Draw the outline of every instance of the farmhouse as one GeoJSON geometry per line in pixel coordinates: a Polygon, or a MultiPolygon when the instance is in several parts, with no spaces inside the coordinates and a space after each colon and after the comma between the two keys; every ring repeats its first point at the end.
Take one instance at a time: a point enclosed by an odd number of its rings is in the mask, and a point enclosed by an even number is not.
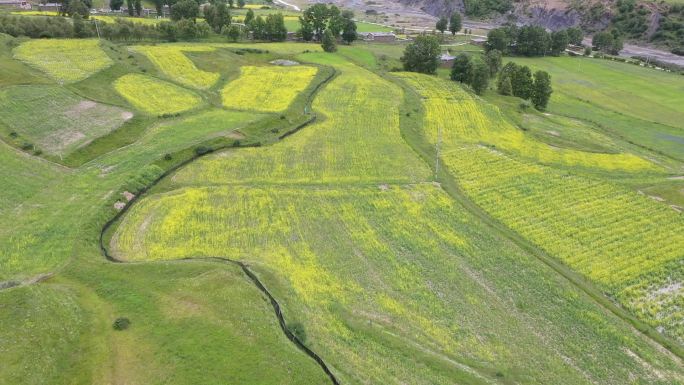
{"type": "Polygon", "coordinates": [[[17,8],[22,9],[29,10],[32,8],[30,3],[28,1],[24,0],[0,0],[0,8],[17,8]]]}
{"type": "Polygon", "coordinates": [[[368,32],[358,34],[366,41],[390,42],[396,41],[396,35],[391,32],[368,32]]]}
{"type": "Polygon", "coordinates": [[[447,52],[443,53],[440,57],[440,66],[444,68],[451,68],[453,65],[455,58],[456,57],[451,55],[447,52]]]}

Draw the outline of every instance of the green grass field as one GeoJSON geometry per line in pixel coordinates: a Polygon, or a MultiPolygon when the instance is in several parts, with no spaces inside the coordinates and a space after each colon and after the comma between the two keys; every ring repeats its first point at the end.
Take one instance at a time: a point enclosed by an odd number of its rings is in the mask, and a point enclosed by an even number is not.
{"type": "Polygon", "coordinates": [[[533,70],[540,69],[550,72],[554,83],[554,94],[549,105],[549,111],[555,113],[588,121],[600,126],[601,128],[627,140],[653,149],[680,160],[684,160],[683,136],[684,122],[684,112],[681,107],[684,103],[684,96],[681,77],[660,71],[648,70],[638,66],[605,60],[567,57],[549,58],[536,60],[516,58],[517,63],[530,66],[533,70]]]}
{"type": "MultiPolygon", "coordinates": [[[[324,360],[341,384],[627,384],[683,384],[681,337],[681,215],[667,205],[635,191],[671,197],[682,165],[676,158],[636,144],[588,119],[552,110],[550,115],[516,111],[515,100],[477,97],[440,79],[388,73],[402,46],[355,44],[334,54],[320,53],[320,46],[297,43],[128,45],[103,42],[87,49],[106,56],[107,66],[93,71],[86,56],[72,55],[73,48],[49,50],[50,58],[67,57],[79,74],[22,61],[9,43],[0,46],[0,95],[7,95],[13,109],[0,112],[1,128],[38,142],[61,130],[90,124],[34,120],[27,105],[54,102],[55,112],[83,102],[116,111],[136,111],[136,118],[116,129],[88,130],[92,143],[70,150],[64,162],[26,149],[4,137],[0,146],[0,336],[3,355],[0,384],[331,384],[323,369],[284,335],[269,299],[239,267],[216,257],[244,261],[281,306],[286,326],[324,360]],[[440,169],[435,173],[435,147],[438,127],[442,128],[440,169]],[[268,65],[274,59],[294,59],[303,65],[285,68],[268,65]],[[130,328],[118,332],[111,327],[117,317],[129,318],[130,328]],[[101,237],[108,252],[126,263],[108,262],[100,248],[101,237]],[[277,73],[254,73],[250,83],[241,76],[255,68],[277,73]],[[634,320],[633,316],[662,329],[662,335],[634,320]],[[242,104],[223,103],[222,89],[242,104]]],[[[650,112],[648,103],[677,112],[658,87],[645,88],[633,115],[620,110],[627,128],[635,121],[673,119],[650,112]]],[[[652,78],[672,91],[679,83],[668,78],[652,78]]],[[[618,102],[604,110],[617,114],[618,102]]]]}
{"type": "Polygon", "coordinates": [[[34,151],[39,150],[51,155],[67,155],[75,149],[84,146],[96,138],[115,130],[132,118],[134,114],[118,107],[106,105],[83,99],[59,86],[30,85],[9,87],[0,90],[0,101],[3,105],[0,115],[0,125],[4,131],[4,135],[19,142],[24,146],[32,145],[34,151]],[[40,109],[41,113],[37,114],[35,109],[40,109]]]}

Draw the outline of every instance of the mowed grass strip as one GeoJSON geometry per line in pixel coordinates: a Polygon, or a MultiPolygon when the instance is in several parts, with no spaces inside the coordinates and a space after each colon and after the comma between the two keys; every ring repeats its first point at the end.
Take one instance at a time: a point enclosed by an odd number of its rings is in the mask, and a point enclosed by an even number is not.
{"type": "Polygon", "coordinates": [[[121,77],[114,82],[115,89],[133,105],[138,109],[152,115],[158,115],[178,113],[192,109],[201,104],[201,98],[197,95],[190,91],[175,85],[149,76],[138,74],[128,74],[121,77]]]}
{"type": "Polygon", "coordinates": [[[137,46],[130,48],[135,51],[144,54],[159,70],[171,79],[183,85],[194,88],[201,89],[206,89],[214,85],[219,78],[220,74],[200,70],[195,65],[185,54],[185,52],[211,52],[217,48],[206,45],[170,45],[146,46],[137,46]]]}
{"type": "Polygon", "coordinates": [[[252,110],[263,112],[279,112],[287,109],[298,94],[308,87],[317,72],[317,68],[309,66],[247,66],[241,67],[241,74],[239,78],[227,84],[222,91],[222,101],[223,105],[230,108],[252,110]]]}
{"type": "MultiPolygon", "coordinates": [[[[615,294],[636,283],[645,283],[653,290],[642,292],[642,301],[657,294],[669,286],[668,282],[683,282],[682,268],[663,271],[664,266],[681,261],[684,256],[684,217],[669,207],[646,196],[599,180],[569,174],[547,167],[516,160],[497,151],[479,147],[466,147],[451,153],[445,157],[445,164],[456,174],[463,189],[480,206],[496,218],[540,247],[615,294]]],[[[655,317],[645,318],[650,323],[665,328],[682,341],[684,337],[684,315],[674,304],[655,317]]],[[[684,289],[680,286],[672,286],[668,292],[674,297],[682,299],[684,289]]],[[[622,303],[628,307],[633,298],[625,298],[622,303]]]]}
{"type": "Polygon", "coordinates": [[[133,117],[132,113],[118,107],[101,104],[77,96],[63,87],[46,85],[35,85],[33,86],[14,86],[0,90],[0,103],[3,107],[0,111],[0,126],[11,135],[17,135],[19,140],[35,145],[37,149],[52,155],[65,155],[97,138],[114,130],[133,117]]]}
{"type": "Polygon", "coordinates": [[[433,144],[438,142],[440,134],[444,144],[444,150],[448,151],[455,145],[466,143],[487,143],[507,151],[542,163],[610,170],[632,171],[657,170],[657,166],[651,162],[632,154],[626,153],[617,154],[587,152],[564,148],[553,147],[530,136],[507,121],[496,107],[474,97],[453,82],[447,82],[436,77],[412,73],[400,73],[395,75],[405,81],[423,97],[426,112],[425,131],[428,138],[433,144]]]}
{"type": "Polygon", "coordinates": [[[110,66],[113,62],[104,52],[101,48],[98,40],[74,39],[42,39],[40,40],[30,40],[23,43],[14,49],[14,56],[32,66],[39,69],[60,82],[71,83],[84,79],[97,72],[110,66]]]}

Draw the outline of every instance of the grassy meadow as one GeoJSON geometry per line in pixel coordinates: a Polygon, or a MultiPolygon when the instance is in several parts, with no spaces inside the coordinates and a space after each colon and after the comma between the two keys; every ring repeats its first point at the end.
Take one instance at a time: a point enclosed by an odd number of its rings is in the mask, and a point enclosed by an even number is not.
{"type": "MultiPolygon", "coordinates": [[[[548,115],[516,110],[514,101],[489,97],[485,100],[439,78],[384,72],[396,62],[399,46],[358,44],[328,55],[317,45],[296,43],[127,45],[91,40],[24,40],[2,37],[0,63],[0,99],[13,107],[0,113],[0,277],[0,350],[5,358],[0,368],[0,384],[331,384],[321,367],[283,334],[269,299],[239,267],[220,258],[244,262],[280,304],[287,328],[322,358],[341,384],[679,384],[684,382],[681,348],[681,213],[645,195],[658,186],[676,187],[682,168],[672,148],[636,144],[643,133],[627,129],[636,120],[675,130],[677,104],[658,101],[682,82],[635,67],[624,76],[653,78],[618,87],[621,93],[648,81],[665,85],[643,89],[638,108],[629,115],[617,101],[601,109],[598,92],[585,102],[569,96],[580,89],[558,87],[548,115]],[[80,131],[86,137],[62,149],[65,159],[21,146],[21,140],[51,143],[60,130],[80,131]],[[600,119],[566,113],[584,103],[625,119],[625,128],[604,129],[600,119]],[[46,104],[55,118],[46,121],[30,115],[31,105],[46,104]],[[111,324],[120,316],[130,319],[130,328],[115,331],[111,324]],[[275,59],[295,60],[302,64],[283,68],[268,63],[275,59]],[[125,112],[134,115],[117,126],[109,120],[125,112]],[[539,256],[540,252],[564,265],[562,272],[539,256]],[[82,107],[71,119],[57,120],[75,106],[82,107]],[[435,145],[440,141],[439,170],[435,170],[435,145]],[[107,261],[99,241],[107,251],[123,263],[107,261]],[[659,334],[633,320],[632,316],[659,329],[659,334]],[[614,300],[630,315],[612,309],[614,300]],[[71,67],[47,65],[63,61],[71,67]]],[[[549,65],[550,58],[529,65],[549,65]]]]}

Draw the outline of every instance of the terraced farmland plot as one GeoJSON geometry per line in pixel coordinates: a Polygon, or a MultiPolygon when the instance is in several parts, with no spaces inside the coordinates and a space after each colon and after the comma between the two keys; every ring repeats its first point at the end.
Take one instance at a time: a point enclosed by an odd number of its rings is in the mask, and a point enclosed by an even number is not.
{"type": "Polygon", "coordinates": [[[3,107],[0,111],[0,126],[8,133],[15,133],[22,140],[51,155],[65,155],[97,138],[114,130],[133,117],[132,113],[121,108],[102,104],[81,98],[62,87],[56,86],[16,86],[0,89],[0,103],[3,107]],[[40,108],[40,113],[35,112],[40,108]]]}
{"type": "Polygon", "coordinates": [[[679,213],[643,195],[597,180],[572,175],[545,167],[518,161],[499,152],[481,147],[467,147],[445,155],[445,163],[458,177],[459,182],[465,191],[476,203],[502,222],[573,268],[589,277],[621,298],[624,305],[633,310],[651,324],[665,328],[669,334],[684,340],[684,314],[678,304],[684,299],[684,288],[671,283],[684,281],[684,272],[681,262],[684,258],[684,217],[679,213]],[[664,300],[655,296],[666,287],[670,306],[660,307],[658,314],[649,314],[648,309],[664,300]],[[641,287],[640,292],[629,288],[636,285],[641,287]],[[640,297],[626,295],[625,289],[640,297]]]}
{"type": "Polygon", "coordinates": [[[39,69],[58,81],[67,83],[71,83],[84,79],[97,72],[110,66],[113,62],[105,53],[100,46],[99,40],[70,39],[51,39],[47,40],[30,40],[23,43],[14,50],[14,56],[32,66],[39,69]]]}
{"type": "Polygon", "coordinates": [[[140,110],[153,115],[173,114],[193,109],[201,103],[201,98],[197,95],[190,91],[170,83],[149,76],[138,74],[128,74],[121,77],[114,82],[114,88],[135,107],[140,110]]]}
{"type": "Polygon", "coordinates": [[[437,143],[440,128],[445,152],[455,144],[485,142],[509,152],[544,163],[612,170],[634,171],[647,170],[657,170],[658,166],[635,155],[627,153],[613,154],[592,153],[553,147],[530,137],[506,121],[495,107],[475,98],[453,82],[447,82],[439,78],[412,73],[395,74],[405,81],[418,92],[423,99],[426,110],[425,131],[428,138],[432,143],[437,143]]]}
{"type": "Polygon", "coordinates": [[[211,52],[217,48],[206,45],[168,45],[150,46],[137,46],[130,48],[135,51],[143,54],[163,73],[171,79],[183,85],[194,88],[201,89],[206,89],[214,85],[219,78],[220,74],[200,70],[195,65],[185,54],[187,52],[211,52]]]}
{"type": "MultiPolygon", "coordinates": [[[[430,173],[426,166],[401,139],[399,121],[399,106],[402,100],[402,89],[359,67],[338,60],[335,65],[340,74],[322,89],[313,103],[313,109],[321,114],[320,120],[284,140],[281,144],[266,151],[258,148],[246,148],[205,157],[180,170],[172,179],[177,184],[218,184],[242,182],[285,183],[293,182],[324,183],[339,181],[364,181],[381,183],[422,181],[429,177],[430,173]],[[385,111],[381,115],[376,111],[385,111]]],[[[323,60],[324,55],[314,54],[306,56],[307,61],[323,60]]]]}
{"type": "Polygon", "coordinates": [[[513,382],[568,384],[596,383],[620,385],[636,377],[646,382],[674,383],[684,379],[676,364],[645,343],[625,325],[603,311],[542,264],[508,244],[486,235],[486,231],[436,185],[425,184],[409,186],[359,187],[352,185],[310,187],[297,185],[257,187],[246,186],[192,187],[147,197],[130,211],[111,242],[118,258],[141,261],[220,256],[246,261],[264,277],[286,307],[286,318],[303,321],[310,346],[331,363],[343,383],[486,383],[502,376],[513,382]],[[651,369],[636,364],[633,353],[651,363],[651,369]],[[592,355],[600,351],[600,361],[592,355]]]}
{"type": "Polygon", "coordinates": [[[607,311],[533,257],[491,233],[437,185],[425,182],[430,176],[429,170],[402,140],[397,117],[403,89],[334,55],[303,55],[308,60],[335,66],[339,73],[316,97],[313,109],[326,118],[272,146],[233,150],[201,158],[178,171],[158,192],[140,199],[121,221],[110,241],[115,256],[130,261],[155,261],[184,258],[223,257],[246,261],[283,305],[286,320],[302,322],[308,345],[328,362],[342,384],[393,383],[428,384],[459,383],[622,384],[632,382],[675,384],[684,380],[679,361],[655,347],[639,333],[607,311]]]}
{"type": "Polygon", "coordinates": [[[245,66],[240,69],[241,73],[239,78],[227,84],[222,91],[222,102],[224,106],[237,109],[253,110],[263,112],[279,112],[287,109],[297,95],[307,88],[317,73],[317,68],[309,66],[245,66]]]}

